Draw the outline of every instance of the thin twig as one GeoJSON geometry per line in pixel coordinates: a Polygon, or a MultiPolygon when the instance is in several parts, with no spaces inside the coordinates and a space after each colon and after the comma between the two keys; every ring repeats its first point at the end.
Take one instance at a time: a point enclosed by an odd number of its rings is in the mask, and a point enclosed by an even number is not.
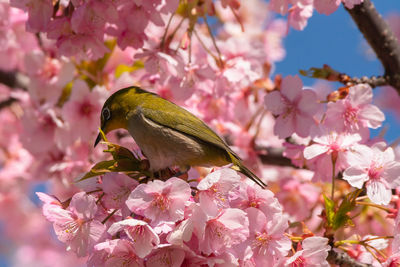
{"type": "Polygon", "coordinates": [[[1,83],[13,89],[16,88],[22,89],[22,90],[26,91],[28,86],[29,80],[29,78],[23,74],[17,71],[13,71],[9,72],[0,70],[0,83],[1,83]]]}

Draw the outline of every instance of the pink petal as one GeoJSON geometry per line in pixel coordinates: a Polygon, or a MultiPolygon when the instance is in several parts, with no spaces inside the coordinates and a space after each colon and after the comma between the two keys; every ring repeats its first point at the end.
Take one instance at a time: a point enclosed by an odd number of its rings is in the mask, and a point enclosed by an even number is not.
{"type": "Polygon", "coordinates": [[[327,152],[329,147],[317,144],[314,144],[305,148],[303,153],[305,158],[307,159],[311,159],[322,154],[327,152]]]}
{"type": "Polygon", "coordinates": [[[383,121],[385,120],[385,116],[384,114],[377,106],[369,104],[369,105],[364,106],[362,110],[360,112],[360,119],[362,119],[366,121],[366,125],[367,127],[375,129],[381,126],[383,121]]]}
{"type": "Polygon", "coordinates": [[[292,76],[291,77],[290,75],[285,77],[282,81],[281,86],[281,92],[283,96],[287,98],[290,102],[295,102],[296,98],[300,96],[303,85],[302,81],[301,80],[298,75],[292,76]]]}
{"type": "Polygon", "coordinates": [[[264,213],[257,209],[252,207],[251,207],[247,209],[246,210],[249,221],[249,229],[252,234],[254,233],[261,232],[264,230],[265,224],[267,220],[265,215],[264,214],[264,213]]]}
{"type": "Polygon", "coordinates": [[[266,108],[271,111],[271,113],[275,115],[279,115],[284,112],[285,108],[286,108],[286,104],[283,99],[281,93],[278,91],[273,91],[265,96],[264,101],[266,108]]]}
{"type": "Polygon", "coordinates": [[[315,123],[312,117],[307,115],[297,114],[296,119],[296,123],[295,132],[301,137],[306,137],[309,135],[311,127],[312,127],[315,123]]]}
{"type": "Polygon", "coordinates": [[[318,12],[322,14],[329,15],[335,11],[337,9],[341,2],[340,0],[315,0],[314,2],[314,6],[317,11],[318,12]]]}
{"type": "Polygon", "coordinates": [[[274,128],[274,134],[278,135],[279,137],[283,139],[290,136],[294,133],[295,129],[294,118],[293,114],[289,114],[285,116],[287,117],[282,116],[282,115],[276,120],[274,128]]]}
{"type": "Polygon", "coordinates": [[[347,162],[348,162],[350,166],[358,166],[366,168],[368,168],[374,158],[374,151],[369,147],[365,145],[357,145],[353,146],[351,151],[347,154],[347,162]]]}
{"type": "Polygon", "coordinates": [[[301,91],[301,97],[297,105],[299,110],[303,113],[305,113],[311,116],[314,115],[318,108],[317,98],[317,94],[312,90],[308,89],[301,91]]]}
{"type": "Polygon", "coordinates": [[[370,86],[366,84],[360,84],[349,88],[349,92],[348,99],[351,101],[352,105],[357,106],[363,105],[371,103],[373,95],[372,90],[370,86]]]}
{"type": "Polygon", "coordinates": [[[384,205],[385,205],[389,204],[391,199],[392,195],[391,189],[387,188],[382,182],[373,180],[368,183],[367,183],[366,187],[368,196],[371,201],[377,204],[384,205]]]}
{"type": "Polygon", "coordinates": [[[390,184],[391,188],[395,188],[399,186],[400,186],[400,163],[395,161],[393,161],[385,165],[385,169],[383,175],[382,175],[386,181],[390,184]]]}
{"type": "Polygon", "coordinates": [[[96,201],[94,197],[90,195],[87,195],[86,192],[81,192],[74,195],[71,200],[69,208],[81,219],[88,220],[93,218],[97,210],[97,208],[96,201]]]}
{"type": "Polygon", "coordinates": [[[348,181],[351,186],[361,189],[364,183],[365,182],[369,180],[368,174],[364,168],[360,166],[353,166],[348,168],[347,168],[343,174],[343,179],[348,181]]]}

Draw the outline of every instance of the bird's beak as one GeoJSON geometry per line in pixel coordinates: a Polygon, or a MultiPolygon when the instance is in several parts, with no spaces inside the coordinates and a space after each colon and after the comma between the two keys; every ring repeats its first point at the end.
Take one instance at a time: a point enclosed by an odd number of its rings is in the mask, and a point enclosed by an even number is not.
{"type": "Polygon", "coordinates": [[[99,142],[100,142],[102,138],[101,139],[101,134],[99,133],[95,141],[94,146],[95,148],[99,142]]]}

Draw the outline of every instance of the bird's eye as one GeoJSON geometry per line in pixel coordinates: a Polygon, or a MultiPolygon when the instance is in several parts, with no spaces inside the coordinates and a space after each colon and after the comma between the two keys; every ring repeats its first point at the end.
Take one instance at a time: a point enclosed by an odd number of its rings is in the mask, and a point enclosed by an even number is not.
{"type": "Polygon", "coordinates": [[[106,121],[110,119],[111,115],[110,111],[108,107],[105,107],[102,112],[103,119],[106,121]]]}

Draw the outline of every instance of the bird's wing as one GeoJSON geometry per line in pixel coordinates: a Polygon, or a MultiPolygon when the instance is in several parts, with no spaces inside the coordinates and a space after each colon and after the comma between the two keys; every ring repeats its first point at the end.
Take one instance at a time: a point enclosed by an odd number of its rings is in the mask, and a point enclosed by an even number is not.
{"type": "Polygon", "coordinates": [[[157,108],[153,108],[155,102],[150,106],[143,104],[140,108],[142,113],[146,118],[151,120],[156,123],[196,138],[205,142],[210,143],[224,150],[228,151],[231,155],[240,160],[239,156],[227,145],[223,139],[219,136],[201,120],[188,111],[166,100],[156,96],[154,96],[157,103],[157,108]]]}

